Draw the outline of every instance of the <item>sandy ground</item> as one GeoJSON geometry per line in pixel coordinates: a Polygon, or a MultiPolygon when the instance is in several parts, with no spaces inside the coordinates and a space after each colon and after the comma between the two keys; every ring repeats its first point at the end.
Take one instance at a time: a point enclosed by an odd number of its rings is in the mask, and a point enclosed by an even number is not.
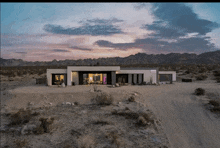
{"type": "MultiPolygon", "coordinates": [[[[199,87],[204,88],[207,93],[217,93],[220,97],[220,85],[213,80],[207,80],[205,81],[195,82],[191,83],[175,82],[172,84],[163,84],[159,86],[152,86],[148,85],[144,86],[125,86],[113,88],[109,88],[108,86],[98,86],[98,89],[110,93],[114,96],[116,102],[122,101],[129,94],[135,92],[141,96],[138,101],[142,102],[151,109],[156,116],[161,122],[163,128],[166,134],[172,148],[218,148],[220,144],[220,117],[204,108],[204,104],[207,103],[207,96],[197,96],[193,95],[194,90],[199,87]]],[[[36,105],[50,106],[50,102],[54,106],[63,102],[72,102],[77,101],[82,104],[85,104],[89,102],[91,98],[95,96],[95,92],[89,92],[94,86],[72,86],[63,88],[59,87],[49,87],[41,85],[29,85],[31,86],[21,87],[9,90],[9,94],[13,94],[12,99],[5,101],[6,107],[1,111],[6,112],[12,109],[27,107],[28,102],[32,102],[36,105]]]]}

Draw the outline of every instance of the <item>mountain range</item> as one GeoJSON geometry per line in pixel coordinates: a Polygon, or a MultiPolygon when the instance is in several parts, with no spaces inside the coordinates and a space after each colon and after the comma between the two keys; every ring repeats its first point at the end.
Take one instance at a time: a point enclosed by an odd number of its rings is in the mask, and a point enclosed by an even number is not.
{"type": "Polygon", "coordinates": [[[131,55],[127,57],[118,57],[106,58],[90,59],[92,58],[86,59],[73,60],[69,59],[56,61],[58,60],[49,61],[45,62],[46,61],[35,61],[37,62],[24,61],[21,59],[6,59],[0,58],[1,67],[2,66],[56,66],[58,65],[63,66],[72,65],[70,66],[77,65],[97,65],[97,63],[100,65],[127,65],[148,64],[220,64],[220,50],[216,50],[218,51],[207,52],[199,54],[198,55],[193,53],[179,53],[159,54],[154,54],[138,53],[134,55],[131,55]]]}

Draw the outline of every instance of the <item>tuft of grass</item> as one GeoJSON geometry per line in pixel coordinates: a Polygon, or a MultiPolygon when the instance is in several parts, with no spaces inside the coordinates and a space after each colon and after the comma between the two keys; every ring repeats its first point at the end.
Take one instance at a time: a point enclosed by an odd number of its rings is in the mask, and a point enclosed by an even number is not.
{"type": "Polygon", "coordinates": [[[197,88],[195,91],[195,95],[204,95],[205,94],[205,90],[202,88],[197,88]]]}
{"type": "Polygon", "coordinates": [[[113,99],[112,95],[111,95],[107,93],[102,93],[100,94],[99,94],[94,98],[90,101],[94,102],[93,101],[97,103],[99,105],[111,105],[112,104],[114,99],[113,99]]]}
{"type": "Polygon", "coordinates": [[[24,148],[22,147],[27,146],[28,143],[26,139],[22,140],[19,140],[17,139],[13,142],[15,143],[17,148],[24,148]]]}

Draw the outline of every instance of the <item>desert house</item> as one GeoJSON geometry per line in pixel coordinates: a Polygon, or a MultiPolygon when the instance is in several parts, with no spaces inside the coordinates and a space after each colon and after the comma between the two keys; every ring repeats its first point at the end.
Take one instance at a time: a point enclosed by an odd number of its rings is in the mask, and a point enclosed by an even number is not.
{"type": "MultiPolygon", "coordinates": [[[[158,68],[135,67],[130,67],[110,66],[67,66],[67,69],[47,69],[47,82],[48,86],[55,85],[60,85],[63,81],[67,86],[76,85],[95,84],[114,85],[117,83],[121,83],[126,84],[124,83],[133,84],[141,84],[144,82],[149,82],[153,84],[155,83],[155,84],[159,83],[159,72],[158,68]]],[[[163,73],[169,76],[170,78],[170,73],[173,77],[177,77],[175,72],[169,72],[167,73],[163,73]]],[[[176,81],[176,78],[171,79],[176,81]]]]}

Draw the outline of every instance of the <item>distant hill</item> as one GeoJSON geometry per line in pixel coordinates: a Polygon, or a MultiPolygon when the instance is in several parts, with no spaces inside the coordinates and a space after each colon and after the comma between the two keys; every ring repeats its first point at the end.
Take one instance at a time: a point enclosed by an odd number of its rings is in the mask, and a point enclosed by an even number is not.
{"type": "Polygon", "coordinates": [[[101,65],[123,65],[144,64],[220,64],[220,50],[215,51],[211,52],[206,52],[198,55],[196,54],[183,53],[183,54],[178,53],[160,54],[153,54],[137,53],[137,54],[122,58],[123,57],[104,58],[92,59],[68,60],[61,60],[59,61],[55,60],[47,62],[42,61],[42,62],[36,61],[38,62],[32,62],[24,61],[20,59],[6,59],[0,58],[1,67],[2,66],[54,66],[61,65],[59,66],[74,65],[93,65],[97,64],[97,62],[101,65]]]}

